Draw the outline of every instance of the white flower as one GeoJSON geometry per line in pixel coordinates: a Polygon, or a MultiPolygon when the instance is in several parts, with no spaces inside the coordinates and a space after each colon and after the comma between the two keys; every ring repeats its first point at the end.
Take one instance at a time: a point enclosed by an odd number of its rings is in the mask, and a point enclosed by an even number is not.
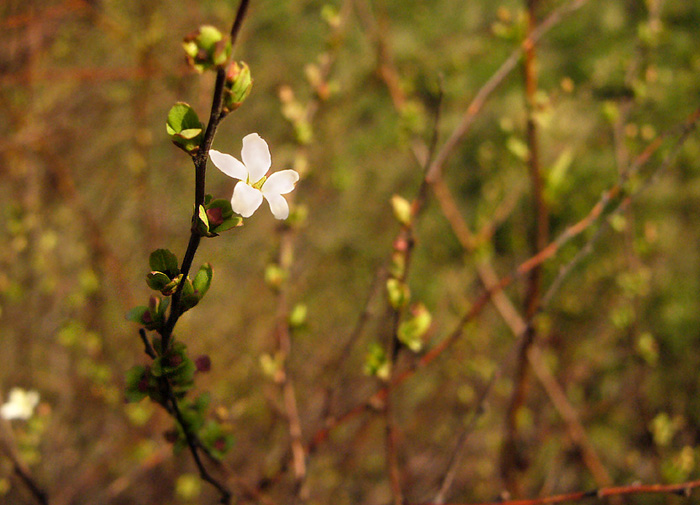
{"type": "Polygon", "coordinates": [[[27,420],[31,417],[35,408],[39,402],[39,393],[35,391],[26,391],[20,388],[13,388],[10,392],[8,402],[0,406],[0,416],[8,420],[17,419],[27,420]]]}
{"type": "Polygon", "coordinates": [[[230,155],[211,149],[208,154],[215,166],[225,174],[243,182],[236,184],[231,201],[233,211],[245,218],[251,216],[262,203],[263,197],[267,200],[274,217],[281,220],[287,218],[289,214],[289,207],[285,199],[281,196],[292,191],[295,184],[299,179],[299,174],[295,171],[290,169],[279,171],[265,178],[265,175],[271,167],[271,157],[267,143],[256,133],[251,133],[243,138],[243,145],[241,153],[242,162],[230,155]]]}

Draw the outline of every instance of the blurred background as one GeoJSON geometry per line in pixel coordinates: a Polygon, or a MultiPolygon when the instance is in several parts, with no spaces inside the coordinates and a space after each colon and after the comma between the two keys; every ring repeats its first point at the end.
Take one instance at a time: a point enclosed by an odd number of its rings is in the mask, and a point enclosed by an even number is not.
{"type": "MultiPolygon", "coordinates": [[[[433,316],[425,348],[445,340],[483,291],[484,272],[502,277],[591,211],[604,192],[621,181],[650,144],[649,161],[628,181],[635,196],[621,212],[608,215],[559,249],[542,267],[539,280],[520,279],[505,290],[500,308],[489,303],[442,354],[392,392],[397,464],[407,504],[434,499],[458,446],[463,457],[446,498],[453,502],[490,501],[503,493],[526,497],[632,482],[680,482],[700,476],[700,250],[700,136],[692,132],[677,151],[678,127],[700,104],[700,2],[678,0],[590,0],[556,22],[527,60],[522,58],[489,97],[445,165],[440,187],[450,191],[451,200],[430,191],[415,227],[415,243],[407,282],[414,302],[422,302],[433,316]],[[535,376],[518,356],[517,317],[504,318],[504,302],[526,318],[533,285],[541,292],[564,280],[532,324],[535,376]],[[533,148],[537,147],[539,183],[532,183],[533,148]],[[527,89],[524,68],[537,80],[527,89]]],[[[236,439],[225,462],[238,478],[274,503],[290,503],[295,491],[287,413],[275,356],[286,358],[283,369],[294,391],[305,445],[330,421],[362,403],[381,386],[369,373],[368,348],[386,345],[392,322],[383,287],[399,226],[389,201],[394,193],[413,200],[419,189],[431,140],[436,133],[438,150],[457,127],[472,100],[530,32],[527,5],[523,1],[252,0],[233,58],[249,63],[255,81],[249,100],[222,123],[212,147],[239,157],[242,137],[256,131],[270,144],[274,170],[294,168],[304,174],[290,200],[306,220],[291,231],[272,218],[265,204],[244,226],[203,241],[194,262],[214,265],[213,285],[203,302],[180,320],[175,333],[194,355],[209,354],[213,370],[197,376],[196,392],[210,391],[212,411],[236,439]],[[274,327],[290,313],[298,317],[291,331],[291,350],[281,350],[274,327]],[[271,285],[282,252],[286,280],[281,295],[271,285]]],[[[150,402],[124,403],[124,371],[147,361],[136,325],[125,320],[128,309],[148,302],[148,253],[163,246],[182,258],[189,237],[195,175],[189,157],[172,145],[164,129],[168,110],[177,101],[188,102],[207,120],[214,74],[197,75],[186,66],[181,40],[204,23],[228,32],[238,3],[229,1],[4,0],[0,8],[0,394],[6,402],[13,387],[37,391],[41,399],[29,419],[11,419],[3,429],[3,444],[14,448],[54,504],[215,503],[217,494],[200,480],[188,453],[175,454],[163,435],[173,424],[165,412],[150,402]]],[[[376,405],[343,422],[310,453],[301,499],[309,503],[384,504],[395,498],[388,476],[383,408],[376,405]]],[[[14,472],[12,460],[0,452],[0,503],[36,503],[14,472]]],[[[234,182],[210,165],[206,192],[229,199],[234,182]]],[[[528,8],[536,24],[569,2],[541,0],[528,8]]],[[[395,369],[409,369],[420,357],[403,348],[395,369]]],[[[637,498],[634,503],[669,503],[670,498],[637,498]]]]}

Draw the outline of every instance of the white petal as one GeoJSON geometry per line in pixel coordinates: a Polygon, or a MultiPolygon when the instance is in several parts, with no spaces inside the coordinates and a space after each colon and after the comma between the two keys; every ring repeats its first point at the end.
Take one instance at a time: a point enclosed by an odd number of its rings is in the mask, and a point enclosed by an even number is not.
{"type": "Polygon", "coordinates": [[[267,143],[256,133],[252,133],[243,138],[242,156],[242,160],[246,167],[252,184],[258,182],[267,172],[271,166],[271,155],[267,143]]]}
{"type": "Polygon", "coordinates": [[[0,408],[0,417],[1,417],[7,420],[20,419],[26,419],[22,410],[18,405],[11,403],[5,403],[0,408]]]}
{"type": "Polygon", "coordinates": [[[290,192],[294,189],[294,185],[299,179],[299,175],[296,171],[289,169],[274,173],[266,180],[261,189],[264,195],[271,194],[286,194],[290,192]]]}
{"type": "Polygon", "coordinates": [[[281,195],[277,194],[266,194],[264,195],[268,202],[270,207],[271,211],[276,219],[282,220],[287,218],[289,214],[289,207],[285,199],[281,195]]]}
{"type": "Polygon", "coordinates": [[[212,149],[209,149],[209,156],[214,165],[225,174],[236,179],[246,181],[248,176],[248,172],[245,165],[232,156],[212,149]]]}
{"type": "Polygon", "coordinates": [[[233,211],[245,218],[250,217],[255,212],[262,202],[263,196],[261,192],[243,182],[239,182],[235,187],[231,201],[233,211]]]}

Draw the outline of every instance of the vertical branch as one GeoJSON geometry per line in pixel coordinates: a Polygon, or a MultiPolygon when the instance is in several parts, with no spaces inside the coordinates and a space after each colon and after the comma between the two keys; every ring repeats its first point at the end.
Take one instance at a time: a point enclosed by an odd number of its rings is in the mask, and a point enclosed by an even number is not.
{"type": "MultiPolygon", "coordinates": [[[[227,65],[217,71],[216,79],[210,115],[204,137],[197,153],[193,160],[195,167],[195,194],[191,233],[187,249],[180,270],[185,279],[189,273],[195,255],[202,237],[196,225],[199,206],[203,204],[205,196],[206,168],[209,151],[219,124],[223,118],[222,105],[227,65]]],[[[172,298],[171,311],[162,333],[162,349],[165,350],[169,347],[174,327],[181,314],[182,309],[180,305],[184,282],[180,282],[172,298]]],[[[230,34],[232,47],[234,46],[249,4],[249,0],[241,0],[230,34]]]]}
{"type": "MultiPolygon", "coordinates": [[[[517,470],[524,470],[528,465],[519,445],[518,422],[518,414],[525,404],[529,381],[528,352],[536,339],[536,332],[531,320],[537,311],[539,303],[542,277],[542,267],[538,266],[530,271],[528,275],[524,308],[525,317],[528,322],[517,360],[513,391],[506,416],[505,430],[501,456],[501,472],[506,489],[515,496],[520,495],[517,474],[517,470]]],[[[537,124],[535,120],[537,80],[535,44],[527,44],[524,50],[524,65],[525,97],[527,113],[526,135],[528,150],[527,164],[532,188],[534,226],[532,254],[536,254],[548,244],[548,213],[543,193],[543,183],[540,164],[537,124]]],[[[536,14],[537,0],[527,0],[527,39],[532,38],[532,34],[536,27],[536,14]]]]}
{"type": "MultiPolygon", "coordinates": [[[[195,195],[190,237],[180,270],[183,280],[187,278],[195,255],[201,240],[201,236],[197,224],[199,206],[204,203],[205,195],[206,169],[209,150],[219,124],[223,117],[223,98],[227,69],[230,64],[230,60],[217,71],[210,115],[203,139],[193,160],[195,168],[195,195]]],[[[178,401],[166,376],[159,381],[162,392],[167,401],[163,405],[173,416],[182,429],[189,449],[198,469],[201,478],[216,488],[220,494],[220,504],[230,504],[232,494],[225,485],[212,476],[202,462],[200,451],[206,454],[196,433],[182,415],[178,401]]],[[[174,327],[182,313],[181,300],[185,282],[180,282],[172,297],[169,316],[161,332],[161,353],[166,353],[172,341],[174,327]]],[[[232,48],[235,43],[248,7],[249,0],[241,0],[230,34],[232,48]]],[[[145,352],[150,355],[148,345],[145,352]]]]}
{"type": "MultiPolygon", "coordinates": [[[[288,298],[287,293],[288,285],[285,281],[280,287],[277,296],[277,310],[275,334],[277,342],[278,352],[284,367],[281,371],[278,381],[281,389],[290,438],[292,457],[292,465],[295,481],[295,497],[303,497],[303,486],[306,476],[306,452],[303,444],[301,423],[293,380],[286,365],[291,353],[292,344],[288,319],[289,315],[288,298]]],[[[294,244],[292,230],[285,228],[281,236],[278,258],[278,264],[282,270],[287,271],[291,268],[294,244]]]]}
{"type": "MultiPolygon", "coordinates": [[[[274,333],[278,354],[281,358],[282,367],[276,380],[280,386],[289,435],[291,454],[291,464],[294,475],[294,500],[306,500],[308,492],[304,484],[307,476],[307,459],[310,452],[306,449],[303,437],[302,425],[294,382],[288,367],[292,349],[292,336],[289,323],[290,307],[288,292],[289,283],[287,279],[278,287],[276,305],[276,323],[274,333]]],[[[297,120],[301,120],[311,125],[323,101],[328,96],[325,86],[336,61],[338,44],[326,52],[319,69],[318,83],[313,87],[314,95],[306,104],[303,112],[297,120]]],[[[292,267],[298,228],[286,223],[279,225],[279,249],[277,255],[277,263],[282,271],[289,273],[292,267]]],[[[351,6],[351,0],[344,0],[339,13],[339,21],[333,28],[331,35],[332,39],[337,40],[343,37],[351,6]]],[[[308,146],[302,142],[298,142],[297,159],[306,159],[308,146]]],[[[293,195],[288,195],[288,203],[293,203],[293,195]]],[[[284,461],[283,467],[287,467],[288,461],[284,461]]],[[[294,123],[294,119],[289,120],[294,123]]]]}

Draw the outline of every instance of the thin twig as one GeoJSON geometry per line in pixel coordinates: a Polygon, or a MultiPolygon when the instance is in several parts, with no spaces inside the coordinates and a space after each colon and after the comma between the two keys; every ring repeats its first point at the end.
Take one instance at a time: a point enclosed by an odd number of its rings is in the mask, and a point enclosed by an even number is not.
{"type": "MultiPolygon", "coordinates": [[[[498,293],[526,274],[533,268],[554,257],[564,245],[588,229],[601,217],[611,201],[621,193],[622,189],[619,182],[606,191],[588,213],[580,220],[567,228],[541,252],[524,261],[509,274],[499,279],[492,287],[485,290],[472,304],[469,310],[465,313],[452,331],[441,341],[424,354],[420,358],[413,366],[396,375],[392,382],[393,386],[401,384],[413,376],[416,372],[434,361],[457,340],[462,336],[465,326],[482,312],[492,298],[498,293]]],[[[309,443],[308,450],[312,450],[325,441],[334,429],[355,418],[366,410],[371,410],[373,405],[382,404],[386,397],[387,388],[383,387],[367,398],[330,422],[323,428],[317,431],[309,443]]],[[[661,163],[657,170],[663,170],[668,167],[700,119],[700,107],[680,126],[681,134],[674,147],[661,163]]],[[[645,165],[653,154],[661,147],[658,137],[637,157],[633,166],[635,171],[645,165]]],[[[617,204],[616,209],[627,204],[632,194],[617,204]]],[[[669,133],[659,136],[665,138],[669,133]]],[[[677,127],[670,131],[677,131],[677,127]]]]}
{"type": "MultiPolygon", "coordinates": [[[[450,503],[445,505],[546,505],[558,503],[574,502],[592,499],[600,500],[606,498],[617,496],[637,495],[646,494],[657,494],[676,495],[684,497],[691,497],[692,491],[700,487],[700,480],[678,484],[652,484],[646,485],[638,484],[634,484],[627,486],[605,487],[591,491],[570,493],[531,499],[507,500],[501,500],[489,502],[473,503],[450,503]]],[[[432,502],[428,502],[415,505],[443,505],[432,502]]]]}
{"type": "Polygon", "coordinates": [[[164,379],[163,384],[166,385],[172,411],[177,421],[182,428],[185,435],[188,447],[198,469],[201,478],[216,488],[219,492],[221,496],[220,503],[227,505],[231,502],[231,492],[221,483],[215,478],[211,476],[201,460],[199,453],[199,442],[192,430],[183,417],[178,404],[177,400],[173,394],[168,381],[164,379]]]}
{"type": "Polygon", "coordinates": [[[47,492],[38,484],[29,467],[22,458],[16,446],[10,422],[0,416],[0,453],[6,456],[12,464],[12,470],[31,492],[34,500],[41,505],[49,505],[49,500],[47,492]]]}
{"type": "Polygon", "coordinates": [[[479,90],[467,108],[460,123],[440,149],[431,164],[427,176],[428,181],[432,182],[439,177],[445,164],[450,157],[461,140],[470,128],[474,120],[490,96],[499,86],[516,66],[525,49],[535,43],[552,28],[558,24],[565,16],[581,8],[589,0],[575,0],[553,11],[544,21],[533,30],[529,37],[525,38],[521,43],[502,64],[499,68],[479,90]]]}
{"type": "MultiPolygon", "coordinates": [[[[527,459],[520,448],[518,416],[526,401],[530,380],[528,357],[528,351],[536,341],[537,335],[536,329],[531,321],[539,305],[542,280],[542,266],[532,269],[527,278],[524,311],[527,323],[515,366],[513,391],[505,414],[504,433],[500,457],[500,469],[506,490],[516,497],[521,494],[518,473],[527,469],[527,459]]],[[[527,112],[526,133],[528,152],[527,165],[531,183],[535,227],[532,242],[532,249],[535,254],[547,245],[549,232],[548,211],[544,196],[543,180],[541,172],[537,124],[535,120],[537,81],[535,44],[530,44],[525,47],[523,65],[525,85],[525,99],[527,112]]],[[[536,14],[537,0],[526,0],[527,14],[527,38],[531,38],[536,25],[536,14]]]]}
{"type": "MultiPolygon", "coordinates": [[[[277,351],[281,357],[282,367],[278,376],[278,383],[280,387],[290,441],[291,463],[294,474],[294,500],[306,500],[308,492],[305,485],[307,475],[307,464],[308,452],[303,439],[302,425],[293,378],[288,367],[292,348],[292,337],[289,325],[289,305],[288,294],[289,278],[278,288],[276,300],[276,322],[274,332],[277,345],[277,351]]],[[[280,236],[277,262],[281,269],[288,273],[291,269],[297,235],[296,228],[283,224],[278,228],[280,236]]],[[[336,45],[335,50],[326,52],[319,70],[319,83],[326,83],[333,69],[337,56],[337,50],[341,45],[336,45]]],[[[324,95],[315,89],[315,94],[306,104],[302,117],[308,124],[312,123],[321,105],[324,95]]],[[[332,30],[332,38],[337,40],[343,36],[350,11],[351,1],[345,0],[339,12],[339,21],[332,30]]],[[[307,147],[303,144],[299,146],[298,156],[305,156],[307,147]]],[[[285,460],[281,466],[286,471],[289,464],[288,455],[285,453],[285,460]]],[[[293,196],[287,196],[291,204],[293,196]]]]}

